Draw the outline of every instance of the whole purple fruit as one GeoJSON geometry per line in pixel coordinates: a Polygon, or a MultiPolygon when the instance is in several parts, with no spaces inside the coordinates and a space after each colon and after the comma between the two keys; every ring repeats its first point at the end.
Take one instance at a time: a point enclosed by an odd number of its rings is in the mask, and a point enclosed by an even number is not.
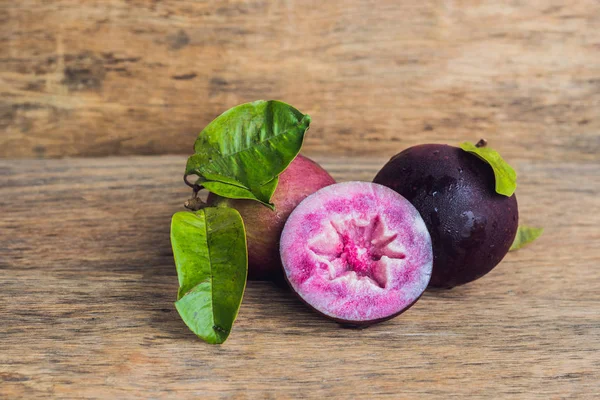
{"type": "Polygon", "coordinates": [[[518,225],[518,207],[515,195],[507,197],[496,192],[494,174],[490,165],[476,156],[456,147],[437,144],[425,144],[409,148],[394,156],[379,172],[373,181],[391,188],[409,200],[420,213],[431,235],[434,259],[430,287],[450,288],[476,280],[491,271],[506,255],[515,237],[518,225]]]}

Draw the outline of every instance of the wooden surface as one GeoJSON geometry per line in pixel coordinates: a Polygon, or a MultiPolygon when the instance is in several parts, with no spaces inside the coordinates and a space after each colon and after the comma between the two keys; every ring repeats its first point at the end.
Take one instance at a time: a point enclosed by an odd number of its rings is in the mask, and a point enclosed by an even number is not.
{"type": "Polygon", "coordinates": [[[333,154],[381,155],[415,142],[457,142],[483,131],[489,140],[501,138],[507,152],[532,160],[596,159],[600,150],[600,3],[596,0],[538,0],[516,1],[478,0],[447,1],[437,0],[269,1],[265,0],[189,1],[114,0],[110,1],[66,0],[0,0],[0,157],[42,157],[188,153],[197,133],[213,118],[230,107],[246,101],[275,98],[287,101],[313,117],[313,127],[305,149],[333,154]],[[552,138],[541,151],[536,145],[548,137],[552,138]]]}
{"type": "MultiPolygon", "coordinates": [[[[207,345],[195,337],[183,324],[173,306],[178,286],[169,241],[169,220],[189,194],[180,177],[186,159],[181,156],[86,159],[0,161],[0,398],[197,398],[234,399],[335,398],[446,399],[450,398],[593,399],[600,393],[600,170],[598,162],[573,161],[560,163],[511,159],[520,176],[518,192],[521,222],[546,228],[544,235],[531,246],[509,255],[495,270],[479,281],[448,291],[429,291],[411,310],[394,320],[362,330],[346,330],[309,311],[291,294],[268,283],[249,283],[238,320],[228,341],[222,346],[207,345]]],[[[370,180],[386,159],[316,157],[338,180],[370,180]]]]}

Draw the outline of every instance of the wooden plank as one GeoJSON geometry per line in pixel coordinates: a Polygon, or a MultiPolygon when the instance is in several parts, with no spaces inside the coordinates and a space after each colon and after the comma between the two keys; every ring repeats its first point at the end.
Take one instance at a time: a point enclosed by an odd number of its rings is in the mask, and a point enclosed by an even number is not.
{"type": "Polygon", "coordinates": [[[504,138],[500,149],[504,155],[548,160],[595,159],[600,151],[600,3],[595,0],[545,0],[502,2],[490,0],[441,1],[437,0],[409,1],[384,0],[350,1],[153,1],[147,0],[125,1],[19,0],[0,3],[0,146],[0,157],[42,157],[188,153],[197,133],[218,114],[237,104],[262,98],[275,98],[287,101],[313,117],[313,125],[305,149],[333,154],[389,155],[389,149],[425,142],[456,143],[465,140],[504,138]],[[542,150],[538,144],[552,138],[542,150]]]}
{"type": "MultiPolygon", "coordinates": [[[[0,398],[115,398],[360,398],[520,398],[524,399],[593,398],[600,392],[600,250],[596,244],[600,239],[600,170],[597,163],[513,162],[520,175],[518,194],[522,222],[547,228],[537,243],[507,256],[500,266],[480,281],[448,291],[429,291],[410,311],[393,320],[364,330],[345,330],[306,309],[293,295],[268,283],[250,282],[233,334],[223,346],[210,346],[199,340],[183,325],[173,306],[177,285],[169,240],[169,219],[189,194],[179,177],[186,159],[182,156],[87,159],[0,161],[0,398]]],[[[323,156],[317,159],[340,180],[357,179],[370,180],[383,162],[383,158],[356,158],[349,160],[323,156]]]]}

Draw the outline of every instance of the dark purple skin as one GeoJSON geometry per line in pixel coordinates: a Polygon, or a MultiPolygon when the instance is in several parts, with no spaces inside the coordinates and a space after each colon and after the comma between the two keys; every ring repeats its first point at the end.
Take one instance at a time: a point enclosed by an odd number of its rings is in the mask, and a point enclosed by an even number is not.
{"type": "Polygon", "coordinates": [[[491,166],[476,156],[456,147],[437,144],[425,144],[409,148],[396,155],[379,171],[373,182],[388,186],[409,200],[420,213],[431,235],[434,257],[432,274],[429,287],[450,288],[476,280],[491,271],[506,255],[515,237],[518,225],[518,207],[515,195],[508,197],[496,193],[494,175],[491,166]]]}

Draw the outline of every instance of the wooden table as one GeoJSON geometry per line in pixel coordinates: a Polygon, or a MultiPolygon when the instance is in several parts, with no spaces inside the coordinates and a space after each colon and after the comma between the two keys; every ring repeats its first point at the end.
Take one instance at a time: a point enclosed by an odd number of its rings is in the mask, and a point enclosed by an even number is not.
{"type": "MultiPolygon", "coordinates": [[[[292,294],[269,283],[250,282],[234,331],[224,346],[206,345],[185,327],[174,308],[177,282],[169,241],[169,220],[189,194],[180,177],[186,159],[180,156],[0,161],[0,397],[115,398],[349,398],[463,398],[468,395],[480,398],[594,398],[600,391],[600,201],[600,169],[597,162],[553,162],[510,159],[520,175],[518,194],[522,222],[547,229],[535,244],[507,256],[500,266],[482,280],[448,291],[429,291],[410,311],[391,321],[362,330],[347,330],[309,311],[292,294]]],[[[338,180],[371,180],[386,158],[346,158],[316,157],[338,180]]]]}

